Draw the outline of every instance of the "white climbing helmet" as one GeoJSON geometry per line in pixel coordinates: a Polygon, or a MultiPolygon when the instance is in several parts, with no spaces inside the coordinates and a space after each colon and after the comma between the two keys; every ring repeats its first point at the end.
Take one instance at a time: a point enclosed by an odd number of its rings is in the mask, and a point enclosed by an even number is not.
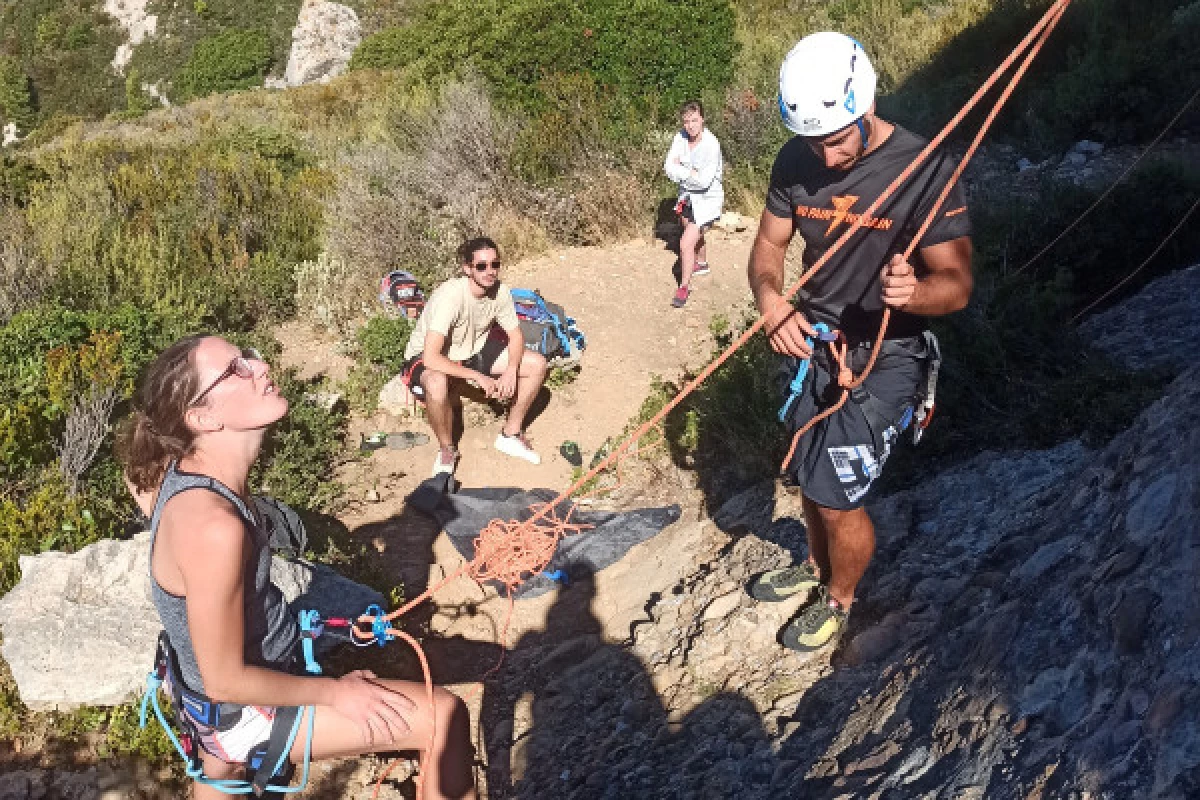
{"type": "Polygon", "coordinates": [[[870,108],[874,100],[877,76],[863,48],[855,39],[837,32],[818,32],[804,37],[789,52],[781,65],[779,83],[779,107],[783,123],[790,131],[803,136],[825,136],[860,119],[870,108]]]}

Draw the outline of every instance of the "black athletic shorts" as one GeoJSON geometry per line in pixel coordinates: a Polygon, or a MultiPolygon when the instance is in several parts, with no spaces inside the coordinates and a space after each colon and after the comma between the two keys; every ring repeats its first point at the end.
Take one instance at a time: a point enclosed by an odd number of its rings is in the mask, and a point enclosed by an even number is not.
{"type": "MultiPolygon", "coordinates": [[[[916,397],[925,375],[928,348],[922,336],[886,340],[874,367],[861,389],[854,392],[841,409],[806,433],[801,439],[783,477],[801,488],[804,495],[819,505],[837,510],[850,510],[862,507],[900,435],[912,422],[916,397]]],[[[786,424],[791,435],[818,413],[836,402],[842,393],[836,382],[836,367],[826,345],[818,346],[800,395],[793,403],[786,424]]],[[[871,343],[863,343],[849,350],[849,359],[856,376],[869,360],[871,343]]],[[[782,398],[787,399],[790,381],[795,372],[796,358],[786,358],[781,370],[782,398]]]]}
{"type": "MultiPolygon", "coordinates": [[[[500,357],[508,349],[508,336],[500,328],[493,328],[481,350],[459,364],[467,368],[490,376],[492,369],[500,357]]],[[[402,378],[414,397],[423,400],[425,392],[420,379],[426,369],[422,354],[414,357],[405,362],[401,369],[402,378]]]]}

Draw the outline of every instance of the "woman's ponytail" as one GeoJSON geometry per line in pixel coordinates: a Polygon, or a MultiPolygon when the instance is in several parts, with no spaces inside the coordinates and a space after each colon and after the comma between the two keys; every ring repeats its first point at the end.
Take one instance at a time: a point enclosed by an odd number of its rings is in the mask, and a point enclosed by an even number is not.
{"type": "Polygon", "coordinates": [[[196,435],[186,426],[185,415],[198,388],[198,379],[190,356],[206,334],[199,334],[182,338],[166,349],[146,368],[135,399],[135,409],[122,423],[117,433],[116,446],[118,457],[124,465],[126,476],[137,490],[143,492],[156,491],[170,462],[181,458],[191,451],[196,435]]]}

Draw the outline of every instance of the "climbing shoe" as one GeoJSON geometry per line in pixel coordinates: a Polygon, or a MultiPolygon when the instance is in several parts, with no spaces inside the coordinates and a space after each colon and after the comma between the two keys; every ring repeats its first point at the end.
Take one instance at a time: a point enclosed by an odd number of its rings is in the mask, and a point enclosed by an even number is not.
{"type": "Polygon", "coordinates": [[[779,602],[802,592],[807,592],[817,587],[820,583],[816,567],[811,563],[806,561],[796,566],[765,572],[755,578],[748,587],[748,592],[753,599],[766,602],[779,602]]]}
{"type": "Polygon", "coordinates": [[[836,642],[845,627],[848,612],[840,607],[830,597],[825,586],[820,586],[812,602],[803,608],[784,628],[780,634],[780,643],[786,648],[803,653],[813,652],[836,642]]]}

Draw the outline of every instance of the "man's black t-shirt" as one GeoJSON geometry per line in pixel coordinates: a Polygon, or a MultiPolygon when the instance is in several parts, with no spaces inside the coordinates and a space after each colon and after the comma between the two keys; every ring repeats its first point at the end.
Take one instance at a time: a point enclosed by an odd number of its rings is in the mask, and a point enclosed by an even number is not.
{"type": "MultiPolygon", "coordinates": [[[[797,294],[803,310],[813,322],[823,322],[842,331],[853,341],[873,340],[878,333],[882,311],[880,271],[893,254],[904,252],[951,176],[956,163],[938,150],[874,213],[797,294]]],[[[805,240],[803,263],[810,267],[882,193],[928,143],[898,125],[886,141],[845,172],[827,169],[801,137],[794,137],[779,150],[772,172],[766,207],[774,216],[793,219],[794,230],[805,240]]],[[[920,278],[925,268],[918,249],[970,235],[971,229],[962,184],[955,185],[910,261],[920,278]]],[[[925,329],[924,318],[894,310],[886,337],[915,335],[925,329]]]]}

